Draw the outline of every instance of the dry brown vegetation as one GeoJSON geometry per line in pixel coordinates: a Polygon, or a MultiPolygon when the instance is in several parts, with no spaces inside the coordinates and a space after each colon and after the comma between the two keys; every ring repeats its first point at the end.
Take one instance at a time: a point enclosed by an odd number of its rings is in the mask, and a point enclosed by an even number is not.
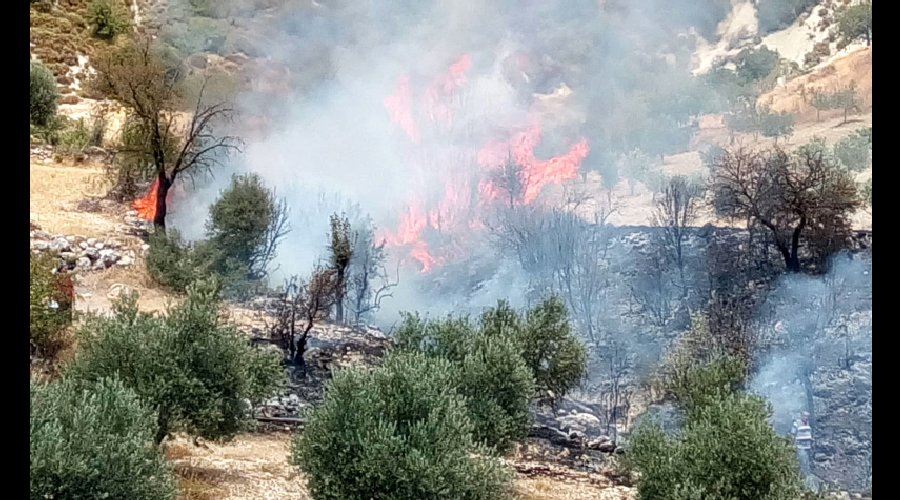
{"type": "MultiPolygon", "coordinates": [[[[808,74],[800,76],[789,81],[785,85],[760,96],[758,101],[760,105],[767,105],[774,111],[786,111],[795,114],[797,123],[816,122],[816,112],[810,103],[813,91],[828,92],[855,83],[861,111],[871,113],[872,107],[872,47],[870,46],[840,57],[808,74]]],[[[823,117],[842,115],[842,111],[835,110],[822,113],[823,117]]]]}

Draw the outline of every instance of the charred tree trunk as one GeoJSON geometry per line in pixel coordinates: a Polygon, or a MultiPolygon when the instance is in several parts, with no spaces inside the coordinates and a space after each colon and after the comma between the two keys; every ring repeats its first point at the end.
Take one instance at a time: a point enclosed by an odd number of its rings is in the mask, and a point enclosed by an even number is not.
{"type": "Polygon", "coordinates": [[[800,272],[800,265],[798,253],[799,249],[799,241],[800,235],[807,222],[806,216],[800,218],[801,219],[799,224],[793,232],[790,253],[787,259],[786,264],[789,271],[794,272],[800,272]]]}
{"type": "Polygon", "coordinates": [[[161,172],[158,177],[156,200],[156,208],[153,221],[154,227],[165,231],[165,221],[167,213],[167,198],[168,192],[171,186],[171,182],[167,177],[165,173],[161,172]]]}

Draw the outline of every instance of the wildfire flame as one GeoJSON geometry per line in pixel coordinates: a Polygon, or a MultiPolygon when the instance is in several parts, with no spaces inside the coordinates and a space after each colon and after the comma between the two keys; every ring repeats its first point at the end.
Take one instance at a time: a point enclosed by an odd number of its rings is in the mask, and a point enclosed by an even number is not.
{"type": "MultiPolygon", "coordinates": [[[[508,140],[485,140],[482,147],[473,152],[475,165],[479,168],[472,172],[459,162],[434,160],[433,155],[420,151],[409,161],[416,170],[412,175],[423,186],[410,197],[409,206],[395,231],[383,236],[389,246],[408,247],[410,256],[420,262],[423,274],[466,251],[459,244],[463,234],[484,228],[477,214],[501,196],[503,190],[495,184],[494,175],[511,162],[517,166],[520,188],[517,203],[528,204],[535,200],[545,186],[574,178],[588,151],[588,141],[580,138],[565,154],[545,160],[535,159],[534,150],[541,140],[540,117],[533,113],[524,126],[510,133],[508,140]],[[427,197],[426,173],[441,180],[443,194],[427,197]],[[436,237],[442,237],[439,256],[428,245],[436,237]]],[[[420,115],[414,114],[410,80],[408,76],[398,78],[394,94],[383,101],[393,123],[405,132],[413,145],[421,149],[424,125],[429,126],[428,131],[452,143],[448,135],[454,120],[451,105],[453,94],[467,83],[467,73],[471,67],[471,55],[465,53],[443,73],[437,76],[421,95],[419,102],[420,115]]]]}
{"type": "MultiPolygon", "coordinates": [[[[137,216],[142,219],[147,220],[154,220],[156,214],[157,206],[158,179],[154,179],[148,189],[147,193],[142,197],[134,200],[132,204],[132,208],[137,211],[137,216]]],[[[167,206],[171,206],[173,195],[179,185],[177,184],[169,190],[166,198],[167,206]]]]}
{"type": "Polygon", "coordinates": [[[158,179],[155,179],[150,186],[146,195],[141,198],[135,199],[132,205],[133,209],[138,212],[137,217],[147,220],[153,220],[155,217],[157,206],[157,201],[158,179]]]}

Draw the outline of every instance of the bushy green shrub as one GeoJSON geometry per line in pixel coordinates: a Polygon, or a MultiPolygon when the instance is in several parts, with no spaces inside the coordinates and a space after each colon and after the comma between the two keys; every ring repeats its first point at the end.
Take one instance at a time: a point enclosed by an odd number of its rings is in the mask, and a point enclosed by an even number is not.
{"type": "Polygon", "coordinates": [[[41,127],[46,126],[51,123],[56,114],[57,106],[57,100],[59,95],[55,78],[50,70],[39,61],[31,61],[30,66],[30,123],[41,127]]]}
{"type": "Polygon", "coordinates": [[[58,259],[49,255],[38,256],[32,253],[30,259],[30,342],[32,352],[51,359],[57,352],[68,344],[68,337],[66,330],[72,321],[72,309],[74,296],[68,296],[67,280],[68,276],[64,274],[54,274],[58,259]]]}
{"type": "Polygon", "coordinates": [[[862,170],[867,168],[870,151],[870,135],[866,133],[864,128],[836,142],[834,146],[834,155],[839,162],[845,167],[855,171],[862,170]]]}
{"type": "Polygon", "coordinates": [[[175,498],[175,483],[171,468],[153,442],[155,423],[152,411],[142,404],[137,395],[116,379],[102,379],[93,384],[64,378],[47,384],[32,379],[30,391],[30,498],[34,500],[52,498],[58,500],[94,500],[124,498],[136,500],[167,500],[175,498]]]}
{"type": "Polygon", "coordinates": [[[692,366],[670,389],[685,417],[675,436],[668,436],[658,421],[646,420],[638,424],[629,442],[628,452],[623,460],[625,468],[640,472],[637,482],[639,499],[725,498],[737,500],[794,500],[799,493],[799,472],[794,451],[788,440],[777,435],[768,421],[771,411],[764,399],[740,391],[744,365],[738,358],[718,357],[709,362],[692,366]]]}
{"type": "Polygon", "coordinates": [[[161,317],[137,311],[136,295],[124,297],[115,303],[112,316],[90,316],[81,332],[76,359],[67,367],[66,374],[79,379],[96,380],[116,374],[149,405],[156,409],[158,428],[155,441],[160,442],[169,432],[179,430],[210,439],[231,437],[248,423],[245,399],[255,400],[270,395],[284,376],[279,357],[262,352],[249,345],[245,336],[232,327],[219,324],[215,284],[199,280],[189,287],[187,296],[182,303],[171,308],[161,317]]]}
{"type": "Polygon", "coordinates": [[[864,1],[855,5],[843,8],[837,12],[836,17],[838,25],[838,32],[841,38],[841,43],[845,46],[863,37],[866,38],[867,44],[871,44],[872,30],[872,6],[871,1],[864,1]]]}
{"type": "Polygon", "coordinates": [[[274,256],[275,249],[279,239],[286,233],[286,205],[275,198],[274,192],[266,187],[258,174],[233,175],[230,186],[210,208],[207,226],[208,246],[207,251],[211,269],[227,281],[225,289],[233,293],[247,281],[255,281],[265,277],[268,264],[274,256]]]}
{"type": "Polygon", "coordinates": [[[467,414],[465,400],[454,391],[454,369],[449,361],[417,352],[391,353],[382,367],[371,371],[348,369],[339,371],[328,384],[324,402],[313,411],[303,433],[296,436],[293,445],[292,462],[308,475],[310,495],[317,500],[416,500],[431,498],[485,500],[498,498],[506,487],[508,476],[497,461],[488,457],[488,451],[477,446],[472,436],[473,425],[467,414]]]}
{"type": "Polygon", "coordinates": [[[668,437],[657,423],[646,423],[638,426],[630,441],[626,461],[640,473],[637,483],[639,499],[706,498],[745,500],[795,500],[800,494],[798,469],[795,454],[788,440],[777,435],[767,420],[769,411],[764,400],[755,396],[733,393],[717,399],[698,409],[686,420],[677,437],[668,437]]]}
{"type": "Polygon", "coordinates": [[[774,137],[777,144],[777,139],[782,136],[786,136],[793,133],[794,118],[789,112],[774,112],[767,109],[764,109],[759,112],[760,131],[764,137],[774,137]]]}
{"type": "Polygon", "coordinates": [[[123,12],[119,5],[113,0],[92,0],[87,9],[87,19],[92,28],[93,35],[101,39],[112,40],[119,34],[123,33],[129,28],[130,24],[127,13],[123,12]]]}
{"type": "Polygon", "coordinates": [[[500,302],[497,307],[486,311],[481,317],[482,327],[491,334],[507,331],[512,332],[521,350],[526,363],[533,374],[537,390],[552,393],[551,397],[557,399],[562,397],[571,389],[578,385],[586,373],[587,359],[587,350],[571,329],[565,304],[561,298],[555,296],[544,300],[526,312],[524,318],[519,317],[507,302],[500,302]]]}
{"type": "Polygon", "coordinates": [[[185,244],[177,230],[171,229],[165,232],[156,230],[149,238],[149,248],[146,259],[147,272],[153,281],[162,287],[169,290],[183,293],[192,282],[202,275],[205,267],[193,248],[185,244]]]}
{"type": "Polygon", "coordinates": [[[524,437],[530,422],[528,403],[534,392],[532,373],[526,365],[516,341],[515,332],[505,332],[501,335],[491,335],[480,329],[465,317],[455,318],[451,317],[425,322],[416,316],[407,315],[395,338],[399,350],[413,350],[451,361],[453,370],[452,378],[455,389],[464,397],[469,415],[473,422],[474,439],[501,452],[507,451],[515,441],[524,437]]]}
{"type": "Polygon", "coordinates": [[[720,160],[724,155],[725,149],[718,145],[715,144],[708,147],[706,151],[701,152],[701,159],[704,166],[710,170],[714,169],[720,160]]]}
{"type": "Polygon", "coordinates": [[[707,406],[727,395],[736,393],[744,384],[746,367],[743,361],[738,358],[723,355],[718,356],[703,364],[694,364],[688,367],[676,377],[670,379],[667,389],[668,395],[681,406],[689,411],[707,406]]]}

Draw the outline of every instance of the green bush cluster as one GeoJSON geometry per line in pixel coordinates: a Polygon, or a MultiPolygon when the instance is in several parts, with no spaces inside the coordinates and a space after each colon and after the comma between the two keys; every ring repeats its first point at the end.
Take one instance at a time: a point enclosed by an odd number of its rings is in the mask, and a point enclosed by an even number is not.
{"type": "Polygon", "coordinates": [[[454,390],[457,373],[450,361],[418,352],[407,351],[390,354],[381,368],[375,370],[349,369],[338,371],[328,385],[325,400],[312,414],[303,433],[295,436],[291,461],[309,476],[308,488],[312,497],[318,500],[367,500],[374,498],[389,500],[418,500],[426,498],[493,500],[503,492],[509,477],[498,461],[490,457],[490,451],[479,446],[473,436],[474,426],[469,417],[464,399],[454,390]]]}
{"type": "Polygon", "coordinates": [[[161,450],[152,444],[156,425],[153,412],[141,402],[138,396],[116,379],[101,379],[91,383],[68,378],[46,383],[32,379],[30,391],[30,499],[35,500],[51,498],[58,500],[96,500],[122,498],[137,500],[170,500],[175,498],[175,482],[170,465],[164,458],[161,450]]]}
{"type": "Polygon", "coordinates": [[[474,426],[473,432],[475,440],[501,451],[507,450],[515,440],[525,437],[530,419],[528,402],[534,391],[533,375],[522,356],[520,347],[510,332],[492,335],[472,324],[468,318],[449,318],[425,322],[416,316],[407,316],[396,334],[398,349],[417,351],[449,361],[453,369],[452,385],[463,398],[474,426]]]}
{"type": "Polygon", "coordinates": [[[188,289],[188,294],[182,303],[171,308],[162,317],[137,311],[136,295],[123,297],[115,303],[112,316],[90,316],[80,331],[77,357],[66,369],[64,376],[93,381],[116,375],[146,403],[155,409],[158,427],[155,440],[160,443],[168,433],[179,430],[210,439],[231,437],[248,424],[245,398],[252,401],[268,396],[274,391],[283,375],[279,357],[258,350],[250,345],[245,336],[232,327],[222,325],[219,320],[215,284],[199,280],[188,289]]]}
{"type": "Polygon", "coordinates": [[[690,499],[723,498],[738,500],[795,500],[800,494],[799,471],[794,451],[788,439],[778,436],[768,421],[771,411],[764,399],[741,392],[741,361],[725,358],[718,358],[708,363],[692,367],[686,376],[672,390],[685,417],[676,436],[668,436],[658,422],[645,421],[638,425],[630,439],[628,453],[623,461],[624,467],[641,473],[637,479],[638,499],[690,499]]]}
{"type": "Polygon", "coordinates": [[[74,298],[67,296],[65,282],[67,275],[52,273],[58,263],[58,259],[50,255],[36,255],[32,253],[30,257],[30,342],[32,352],[47,358],[51,358],[68,343],[67,329],[72,322],[72,309],[74,298]]]}
{"type": "Polygon", "coordinates": [[[154,281],[168,289],[182,293],[198,277],[211,274],[217,278],[227,298],[246,299],[261,285],[269,263],[273,257],[279,234],[285,234],[286,226],[278,224],[285,222],[286,211],[284,204],[276,199],[273,191],[267,188],[256,173],[244,176],[234,176],[230,185],[210,208],[207,224],[207,239],[190,246],[185,243],[177,231],[157,232],[152,235],[146,263],[149,274],[154,281]]]}
{"type": "Polygon", "coordinates": [[[112,40],[118,35],[125,32],[130,26],[129,17],[127,13],[123,12],[118,3],[114,0],[92,0],[87,9],[87,19],[92,28],[92,34],[98,38],[108,40],[112,40]]]}
{"type": "Polygon", "coordinates": [[[30,124],[40,127],[44,127],[50,124],[56,115],[57,105],[57,100],[59,96],[56,80],[51,71],[42,63],[38,61],[31,61],[30,66],[30,124]]]}

